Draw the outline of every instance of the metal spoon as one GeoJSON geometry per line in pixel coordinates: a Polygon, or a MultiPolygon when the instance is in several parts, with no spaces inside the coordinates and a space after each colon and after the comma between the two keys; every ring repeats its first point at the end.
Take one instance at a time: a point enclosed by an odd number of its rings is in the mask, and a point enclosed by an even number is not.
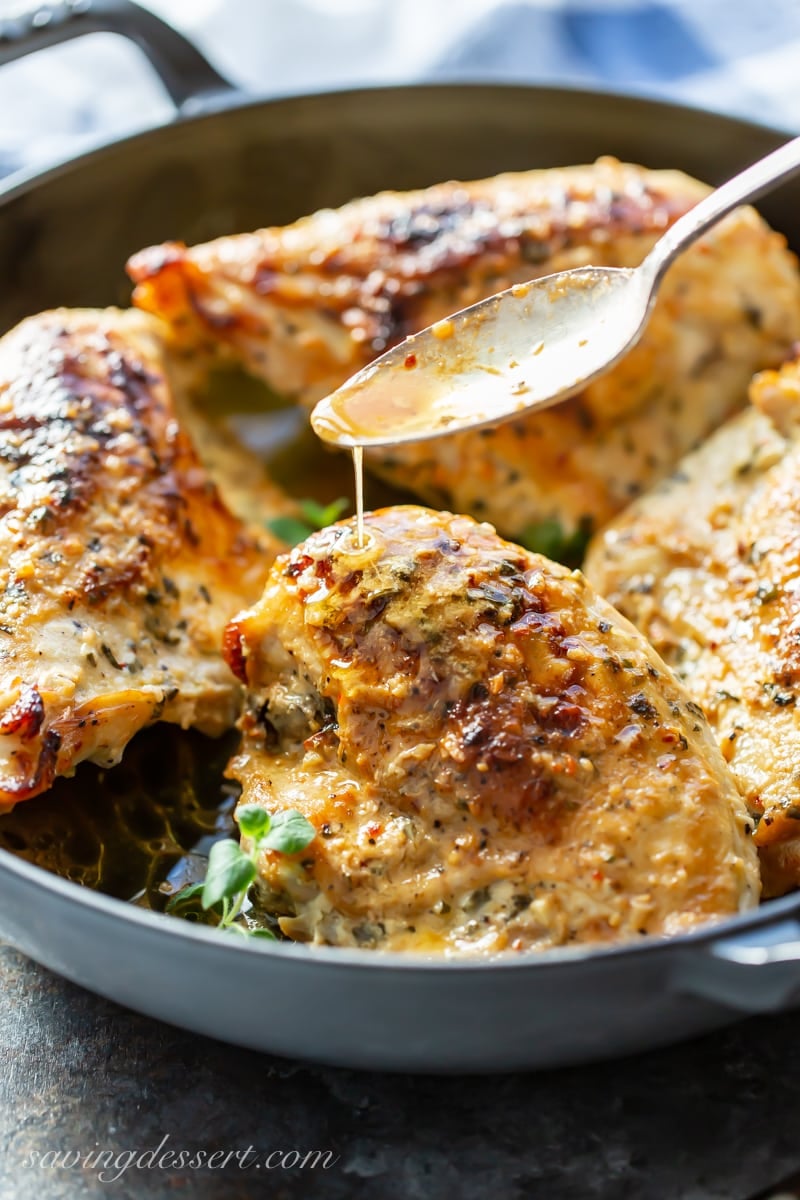
{"type": "Polygon", "coordinates": [[[316,406],[311,425],[323,440],[342,446],[378,446],[420,440],[491,424],[559,403],[604,373],[637,342],[642,333],[663,276],[675,257],[733,208],[764,193],[800,170],[800,138],[796,138],[752,165],[699,202],[662,236],[639,268],[584,267],[544,277],[514,287],[463,310],[409,338],[377,359],[316,406]]]}

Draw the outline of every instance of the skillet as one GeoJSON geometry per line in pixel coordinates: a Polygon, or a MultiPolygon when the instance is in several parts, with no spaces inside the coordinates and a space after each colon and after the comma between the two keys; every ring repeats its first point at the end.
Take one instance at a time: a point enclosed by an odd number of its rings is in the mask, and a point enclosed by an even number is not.
{"type": "MultiPolygon", "coordinates": [[[[179,34],[128,0],[73,0],[0,25],[0,63],[84,33],[106,30],[129,36],[147,53],[177,107],[175,122],[102,147],[43,172],[15,178],[0,187],[0,330],[50,305],[126,304],[129,294],[122,264],[139,247],[176,237],[190,242],[275,223],[385,188],[408,189],[450,178],[477,178],[498,172],[589,161],[606,152],[654,167],[678,167],[715,184],[785,140],[781,131],[688,108],[595,92],[499,85],[431,85],[259,100],[236,93],[179,34]]],[[[412,1071],[465,1072],[549,1067],[612,1057],[674,1042],[749,1014],[783,1010],[800,998],[800,895],[770,902],[757,911],[684,936],[600,950],[568,949],[498,961],[440,962],[404,955],[250,942],[138,908],[59,877],[0,849],[0,932],[32,958],[89,989],[162,1020],[252,1048],[344,1066],[412,1071]]],[[[775,192],[760,206],[767,219],[800,248],[800,182],[775,192]]]]}

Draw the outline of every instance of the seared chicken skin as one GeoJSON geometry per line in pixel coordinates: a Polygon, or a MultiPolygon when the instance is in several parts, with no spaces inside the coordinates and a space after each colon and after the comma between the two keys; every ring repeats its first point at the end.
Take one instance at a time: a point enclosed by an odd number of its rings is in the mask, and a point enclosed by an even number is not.
{"type": "MultiPolygon", "coordinates": [[[[503,175],[475,183],[448,183],[407,194],[389,192],[315,214],[285,228],[270,228],[193,247],[172,243],[142,251],[129,263],[137,303],[169,320],[177,344],[196,358],[199,350],[237,359],[280,393],[295,396],[309,406],[402,337],[515,282],[584,264],[631,266],[640,263],[661,233],[708,190],[679,172],[651,171],[605,159],[591,166],[503,175]]],[[[752,371],[779,363],[800,331],[800,286],[794,258],[752,209],[739,209],[683,255],[670,271],[643,340],[611,373],[559,408],[484,432],[371,453],[368,461],[378,472],[434,504],[488,517],[505,533],[562,552],[577,531],[604,522],[655,480],[744,401],[752,371]]]]}
{"type": "Polygon", "coordinates": [[[266,851],[260,861],[260,887],[266,909],[284,913],[280,926],[293,938],[321,943],[456,954],[513,950],[676,933],[755,905],[760,885],[746,811],[704,718],[646,642],[581,576],[500,539],[490,525],[409,505],[367,514],[365,548],[356,548],[353,520],[322,530],[275,563],[261,601],[235,618],[224,635],[228,662],[249,689],[242,748],[228,770],[243,785],[242,801],[274,810],[298,808],[318,831],[308,848],[293,857],[266,851]]]}
{"type": "Polygon", "coordinates": [[[137,311],[64,309],[28,319],[0,341],[0,809],[41,792],[84,759],[110,764],[116,762],[133,733],[157,718],[218,734],[236,720],[241,689],[219,654],[223,628],[245,596],[258,596],[275,548],[254,538],[224,505],[177,418],[157,321],[137,311]]]}
{"type": "Polygon", "coordinates": [[[800,885],[800,484],[800,362],[757,376],[750,393],[755,406],[727,424],[682,463],[671,480],[635,504],[595,540],[585,567],[592,582],[644,632],[706,712],[758,826],[754,839],[760,851],[765,894],[776,894],[800,885]]]}

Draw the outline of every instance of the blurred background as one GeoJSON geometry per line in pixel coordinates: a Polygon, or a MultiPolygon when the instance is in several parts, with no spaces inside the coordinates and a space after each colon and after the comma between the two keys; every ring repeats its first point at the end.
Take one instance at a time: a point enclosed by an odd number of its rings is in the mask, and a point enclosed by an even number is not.
{"type": "MultiPolygon", "coordinates": [[[[246,90],[265,96],[366,84],[460,79],[567,83],[665,97],[755,119],[794,131],[800,128],[800,0],[455,0],[150,0],[147,6],[191,36],[221,72],[246,90]]],[[[169,119],[172,107],[144,59],[132,45],[112,35],[95,35],[4,67],[0,73],[0,175],[60,160],[97,141],[169,119]]],[[[0,0],[0,19],[32,6],[13,0],[0,0]]]]}

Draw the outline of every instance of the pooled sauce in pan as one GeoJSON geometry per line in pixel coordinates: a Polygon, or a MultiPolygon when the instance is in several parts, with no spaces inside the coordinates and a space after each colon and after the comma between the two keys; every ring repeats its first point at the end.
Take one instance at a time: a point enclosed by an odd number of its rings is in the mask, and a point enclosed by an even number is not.
{"type": "Polygon", "coordinates": [[[238,790],[221,774],[238,738],[235,732],[216,740],[159,723],[138,735],[127,748],[122,762],[110,770],[83,763],[71,779],[59,779],[47,793],[20,804],[0,818],[0,847],[56,874],[115,897],[161,912],[173,892],[205,875],[205,859],[213,842],[234,832],[233,812],[238,790]]]}

